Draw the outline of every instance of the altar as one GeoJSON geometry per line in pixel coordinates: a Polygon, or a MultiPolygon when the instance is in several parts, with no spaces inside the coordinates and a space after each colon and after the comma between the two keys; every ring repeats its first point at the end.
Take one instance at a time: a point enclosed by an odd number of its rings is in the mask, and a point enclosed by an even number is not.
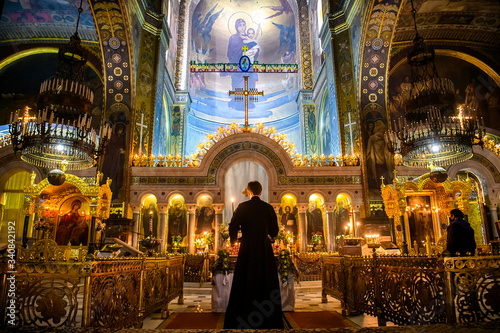
{"type": "MultiPolygon", "coordinates": [[[[223,259],[220,257],[216,260],[212,267],[212,296],[211,300],[212,304],[212,312],[225,312],[228,304],[234,274],[234,270],[237,258],[237,255],[230,255],[227,264],[227,272],[224,271],[223,263],[223,259]]],[[[281,302],[283,311],[294,311],[295,303],[294,274],[288,274],[285,279],[286,283],[283,282],[282,275],[279,273],[281,302]]],[[[291,267],[289,271],[293,271],[291,267]]]]}

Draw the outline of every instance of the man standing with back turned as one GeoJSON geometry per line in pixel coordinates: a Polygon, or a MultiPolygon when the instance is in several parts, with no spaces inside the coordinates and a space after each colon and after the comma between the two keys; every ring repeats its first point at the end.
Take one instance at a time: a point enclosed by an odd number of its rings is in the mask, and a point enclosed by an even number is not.
{"type": "Polygon", "coordinates": [[[448,226],[447,231],[447,250],[450,252],[451,256],[465,256],[468,251],[471,255],[475,255],[476,245],[474,235],[474,231],[468,222],[464,220],[464,215],[462,211],[458,209],[454,209],[450,211],[450,216],[452,223],[448,226]]]}
{"type": "Polygon", "coordinates": [[[247,186],[247,192],[251,199],[240,204],[234,212],[229,228],[230,239],[233,245],[237,240],[238,232],[241,228],[242,238],[234,274],[229,301],[225,317],[224,328],[243,329],[258,329],[283,328],[282,311],[279,282],[277,268],[269,236],[274,238],[278,233],[279,229],[276,214],[272,206],[260,199],[262,187],[258,181],[250,181],[247,186]]]}

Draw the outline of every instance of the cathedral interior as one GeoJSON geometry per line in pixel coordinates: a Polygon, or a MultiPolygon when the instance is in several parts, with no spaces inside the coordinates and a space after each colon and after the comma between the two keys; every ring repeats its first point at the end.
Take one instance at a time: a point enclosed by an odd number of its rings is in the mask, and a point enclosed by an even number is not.
{"type": "MultiPolygon", "coordinates": [[[[77,320],[77,326],[118,327],[135,324],[141,318],[182,294],[182,275],[195,270],[192,257],[215,261],[219,251],[229,248],[225,236],[235,208],[246,198],[247,182],[257,180],[263,185],[262,199],[274,206],[281,229],[276,244],[303,264],[307,258],[322,258],[322,274],[313,273],[323,284],[324,295],[349,295],[337,274],[346,262],[365,255],[413,257],[415,269],[430,266],[443,268],[428,280],[443,279],[442,270],[458,276],[461,265],[444,266],[443,257],[451,209],[461,208],[474,231],[477,248],[472,260],[496,257],[496,264],[481,266],[489,284],[480,298],[500,287],[498,267],[500,221],[497,214],[500,194],[500,2],[491,0],[247,0],[0,0],[0,252],[6,259],[10,249],[17,247],[18,281],[28,281],[33,263],[48,266],[38,271],[72,275],[71,292],[104,292],[105,281],[97,277],[111,273],[140,277],[159,271],[174,282],[167,287],[147,281],[162,297],[142,292],[136,308],[109,319],[92,304],[83,309],[65,303],[66,317],[57,321],[51,311],[35,310],[26,305],[15,313],[25,325],[54,327],[77,320]],[[53,272],[48,262],[71,261],[78,273],[62,266],[53,272]],[[79,279],[87,279],[86,291],[76,291],[79,279]],[[90,262],[93,268],[87,274],[83,266],[90,262]],[[147,260],[154,256],[160,268],[147,260]]],[[[431,323],[499,320],[500,304],[488,303],[479,315],[466,317],[457,300],[455,308],[432,316],[431,323]]],[[[347,311],[377,313],[376,306],[346,302],[347,311]]],[[[401,325],[409,323],[388,311],[385,319],[401,325]]],[[[453,297],[444,286],[433,299],[453,297]]],[[[6,287],[1,287],[0,308],[5,310],[6,287]]],[[[10,269],[0,266],[4,283],[10,269]]],[[[30,294],[24,289],[18,289],[21,298],[30,294]]]]}

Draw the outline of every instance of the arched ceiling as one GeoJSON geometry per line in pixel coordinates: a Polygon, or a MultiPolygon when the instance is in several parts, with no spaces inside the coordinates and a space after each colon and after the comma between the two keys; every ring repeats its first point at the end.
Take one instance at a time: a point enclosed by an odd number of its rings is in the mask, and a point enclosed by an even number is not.
{"type": "MultiPolygon", "coordinates": [[[[477,49],[485,49],[494,56],[500,48],[500,2],[496,0],[413,0],[416,11],[416,19],[417,29],[427,43],[435,45],[459,45],[477,49]]],[[[399,15],[393,41],[393,47],[399,48],[410,45],[415,36],[415,32],[410,1],[406,0],[399,15]]]]}
{"type": "MultiPolygon", "coordinates": [[[[79,0],[42,0],[16,1],[6,0],[1,14],[0,33],[0,41],[6,42],[11,41],[33,42],[38,39],[48,40],[49,39],[57,40],[63,38],[69,38],[75,31],[78,16],[79,0]]],[[[93,42],[97,42],[97,35],[92,15],[86,0],[82,4],[83,11],[80,19],[78,32],[82,41],[93,42]]]]}

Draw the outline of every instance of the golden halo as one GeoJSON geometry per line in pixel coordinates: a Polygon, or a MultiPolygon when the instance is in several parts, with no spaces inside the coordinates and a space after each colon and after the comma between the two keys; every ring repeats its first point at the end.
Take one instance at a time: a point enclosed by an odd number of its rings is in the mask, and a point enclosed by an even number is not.
{"type": "Polygon", "coordinates": [[[257,30],[258,24],[254,21],[251,15],[244,11],[240,11],[233,13],[229,18],[227,22],[228,22],[228,30],[231,36],[232,35],[236,33],[235,26],[235,24],[236,20],[242,18],[246,23],[246,28],[253,28],[256,32],[257,30]],[[256,26],[252,26],[249,24],[250,22],[256,26]]]}

